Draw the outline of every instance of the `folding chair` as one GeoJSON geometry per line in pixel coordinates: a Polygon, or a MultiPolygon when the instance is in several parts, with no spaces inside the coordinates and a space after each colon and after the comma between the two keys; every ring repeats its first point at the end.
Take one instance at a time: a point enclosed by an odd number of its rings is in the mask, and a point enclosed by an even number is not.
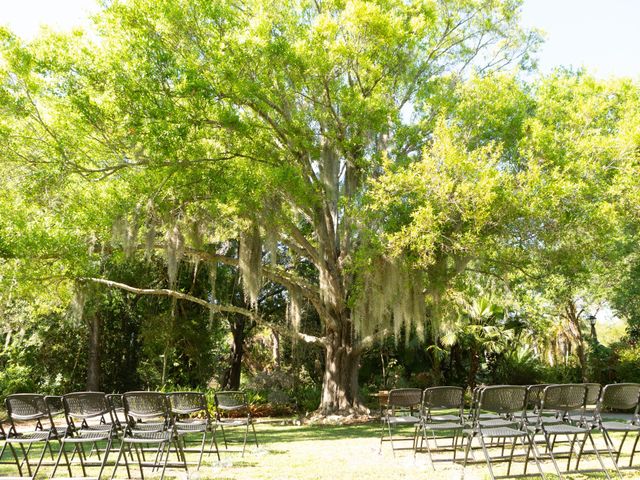
{"type": "Polygon", "coordinates": [[[19,472],[20,477],[34,479],[41,467],[47,450],[51,451],[50,442],[59,440],[59,435],[47,406],[44,396],[37,394],[15,394],[7,396],[5,402],[10,423],[10,428],[5,441],[11,452],[19,472]],[[42,449],[34,470],[28,457],[33,446],[41,443],[42,449]],[[35,422],[35,430],[24,432],[18,431],[16,422],[27,421],[35,422]],[[26,463],[28,476],[23,476],[23,467],[26,463]],[[20,450],[23,457],[21,461],[16,450],[16,445],[20,450]]]}
{"type": "Polygon", "coordinates": [[[219,461],[220,457],[218,447],[215,437],[216,424],[212,422],[207,405],[206,397],[201,392],[176,392],[168,394],[173,422],[178,437],[182,439],[184,452],[190,452],[194,451],[199,453],[197,469],[200,468],[205,448],[206,436],[208,432],[212,432],[212,438],[208,453],[216,452],[219,461]],[[194,434],[201,434],[200,450],[187,449],[187,436],[194,434]],[[193,417],[200,414],[201,418],[193,417]]]}
{"type": "Polygon", "coordinates": [[[458,440],[464,425],[464,417],[463,413],[464,403],[464,388],[452,386],[440,386],[425,389],[423,393],[419,428],[421,433],[420,447],[416,443],[416,451],[426,444],[427,451],[432,465],[435,469],[429,435],[434,439],[436,450],[446,450],[438,447],[437,440],[444,438],[452,438],[453,461],[455,462],[458,440]],[[454,413],[445,413],[453,409],[454,413]],[[449,435],[442,435],[448,432],[452,433],[449,435]]]}
{"type": "Polygon", "coordinates": [[[252,429],[256,446],[258,448],[258,443],[254,424],[249,407],[246,394],[240,391],[222,391],[214,393],[214,399],[216,410],[216,421],[221,430],[226,449],[228,446],[225,431],[225,427],[245,426],[245,430],[243,443],[242,456],[244,456],[250,425],[252,429]]]}
{"type": "MultiPolygon", "coordinates": [[[[563,478],[556,460],[566,455],[567,461],[566,474],[571,471],[571,460],[574,454],[574,447],[579,443],[579,448],[576,458],[575,471],[578,471],[581,458],[584,453],[594,453],[601,467],[601,471],[610,478],[592,436],[590,426],[578,425],[573,425],[565,422],[552,424],[546,424],[540,420],[532,430],[543,434],[547,446],[547,450],[559,479],[563,478]],[[569,443],[569,451],[558,452],[556,448],[559,443],[558,436],[566,436],[569,443]],[[594,449],[588,452],[584,452],[584,448],[588,439],[594,449]],[[578,441],[578,437],[582,437],[582,441],[578,441]]],[[[550,385],[545,388],[540,412],[538,418],[541,419],[545,411],[557,411],[564,412],[562,418],[568,421],[566,412],[575,411],[581,411],[583,416],[586,403],[587,389],[586,384],[567,384],[563,385],[550,385]]]]}
{"type": "Polygon", "coordinates": [[[471,428],[462,431],[467,441],[465,451],[464,466],[466,467],[473,439],[477,438],[481,446],[491,478],[512,478],[511,471],[515,448],[518,441],[522,444],[524,452],[524,475],[526,475],[531,452],[533,452],[534,459],[541,477],[544,477],[539,461],[536,447],[524,422],[524,414],[527,404],[527,389],[523,386],[489,386],[479,390],[477,403],[472,420],[471,428]],[[489,453],[490,444],[496,440],[503,439],[505,443],[508,438],[512,440],[510,455],[504,456],[505,444],[501,444],[502,454],[498,457],[491,457],[489,453]],[[496,476],[494,472],[492,462],[498,460],[508,460],[507,472],[505,476],[496,476]],[[483,411],[500,417],[486,421],[481,418],[483,411]]]}
{"type": "Polygon", "coordinates": [[[615,466],[618,474],[620,477],[619,464],[619,460],[625,442],[629,434],[635,434],[635,438],[631,452],[628,468],[632,468],[634,455],[640,438],[640,417],[639,413],[640,403],[640,384],[634,383],[623,383],[607,385],[603,389],[601,398],[596,410],[597,426],[603,434],[608,451],[612,458],[615,452],[615,466]],[[627,422],[609,421],[604,421],[602,417],[602,411],[605,409],[622,410],[635,410],[631,420],[627,422]],[[624,433],[623,437],[618,448],[615,448],[614,443],[611,437],[611,432],[619,432],[624,433]]]}
{"type": "MultiPolygon", "coordinates": [[[[380,444],[380,453],[382,450],[382,442],[385,441],[385,427],[388,432],[393,454],[395,455],[395,449],[392,427],[410,426],[414,426],[414,433],[411,439],[413,443],[411,448],[415,449],[420,421],[419,412],[422,400],[422,390],[415,388],[401,388],[399,389],[394,389],[389,392],[385,413],[382,419],[382,428],[380,444]],[[415,411],[418,415],[413,415],[415,411]]],[[[404,441],[410,440],[405,437],[404,441]]]]}
{"type": "Polygon", "coordinates": [[[121,459],[124,459],[128,477],[131,478],[129,466],[125,448],[131,452],[132,446],[135,451],[141,478],[144,480],[143,467],[151,467],[155,470],[162,468],[160,480],[163,480],[167,466],[177,466],[188,471],[185,457],[171,421],[170,411],[166,395],[158,392],[128,392],[123,395],[123,403],[127,423],[114,469],[111,478],[113,479],[120,464],[121,459]],[[145,457],[145,446],[156,445],[154,461],[148,461],[145,457]],[[168,461],[172,442],[178,457],[178,462],[170,465],[168,461]]]}
{"type": "Polygon", "coordinates": [[[72,476],[72,463],[69,458],[66,446],[73,445],[73,457],[77,455],[83,473],[83,477],[88,478],[86,466],[99,466],[99,471],[96,479],[100,480],[111,449],[113,438],[117,437],[117,427],[114,420],[111,407],[104,393],[98,392],[78,392],[68,394],[63,397],[63,404],[67,427],[65,436],[61,440],[61,445],[55,465],[51,474],[53,479],[63,456],[70,476],[72,476]],[[98,461],[88,462],[86,452],[84,448],[85,444],[90,446],[90,454],[95,450],[98,461]],[[101,459],[99,442],[105,442],[104,455],[101,459]]]}

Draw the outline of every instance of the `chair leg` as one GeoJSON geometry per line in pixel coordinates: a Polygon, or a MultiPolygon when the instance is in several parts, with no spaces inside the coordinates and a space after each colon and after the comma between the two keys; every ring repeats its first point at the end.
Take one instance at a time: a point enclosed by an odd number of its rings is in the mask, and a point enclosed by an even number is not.
{"type": "Polygon", "coordinates": [[[465,453],[463,465],[463,468],[466,468],[466,466],[470,449],[473,436],[473,434],[468,434],[466,435],[462,434],[464,435],[463,442],[464,444],[464,441],[465,437],[467,441],[465,449],[465,453]]]}
{"type": "Polygon", "coordinates": [[[142,461],[139,450],[138,446],[135,444],[134,443],[134,447],[138,463],[141,476],[141,479],[144,480],[144,475],[142,461]]]}
{"type": "MultiPolygon", "coordinates": [[[[100,480],[101,477],[104,469],[106,465],[109,453],[111,449],[112,442],[112,438],[108,438],[105,452],[101,464],[98,474],[98,480],[100,480]]],[[[97,449],[97,445],[96,443],[96,447],[97,449]]]]}
{"type": "Polygon", "coordinates": [[[617,449],[616,462],[618,462],[623,449],[624,442],[626,441],[628,434],[628,432],[625,432],[619,446],[619,447],[618,451],[617,449]]]}
{"type": "Polygon", "coordinates": [[[629,466],[630,467],[632,467],[633,463],[633,458],[635,454],[638,443],[638,442],[640,439],[640,433],[639,431],[634,442],[630,457],[629,466]]]}
{"type": "Polygon", "coordinates": [[[9,443],[10,450],[13,456],[15,461],[18,468],[19,474],[22,478],[23,475],[22,470],[22,465],[20,461],[16,451],[15,448],[12,443],[9,443]]]}
{"type": "Polygon", "coordinates": [[[253,431],[255,444],[256,444],[256,448],[260,447],[259,446],[258,442],[255,427],[255,425],[252,420],[251,425],[253,431]]]}
{"type": "Polygon", "coordinates": [[[249,422],[247,421],[244,437],[243,443],[242,454],[241,456],[244,457],[246,447],[247,439],[249,431],[249,422]]]}
{"type": "MultiPolygon", "coordinates": [[[[53,470],[50,476],[50,478],[56,477],[55,476],[55,475],[64,451],[64,447],[65,445],[63,441],[60,446],[60,447],[57,458],[54,465],[53,470]]],[[[67,461],[68,468],[69,467],[70,467],[68,463],[67,461]]],[[[71,474],[70,472],[70,476],[72,476],[71,474]]]]}
{"type": "Polygon", "coordinates": [[[614,466],[618,476],[621,478],[621,474],[619,470],[618,463],[616,459],[614,459],[613,451],[612,447],[614,447],[613,442],[607,430],[606,429],[602,429],[603,438],[610,458],[614,466]]]}
{"type": "Polygon", "coordinates": [[[223,436],[223,440],[225,445],[225,449],[228,449],[228,446],[226,437],[224,429],[224,428],[221,424],[220,428],[223,436]]]}
{"type": "MultiPolygon", "coordinates": [[[[599,453],[592,435],[590,431],[587,431],[586,437],[588,437],[592,446],[593,446],[594,452],[598,461],[601,466],[602,469],[606,476],[606,478],[610,480],[610,476],[599,453]]],[[[586,443],[586,439],[585,437],[584,443],[586,443]]]]}
{"type": "MultiPolygon", "coordinates": [[[[509,458],[508,462],[507,475],[510,475],[511,468],[513,459],[513,455],[517,441],[517,437],[514,437],[510,452],[509,458]]],[[[502,457],[504,454],[504,444],[503,442],[502,453],[502,457]]],[[[506,436],[505,438],[505,444],[506,442],[506,436]]]]}
{"type": "Polygon", "coordinates": [[[165,442],[166,444],[167,453],[164,460],[162,471],[161,475],[160,480],[164,480],[164,476],[165,474],[168,461],[170,447],[169,442],[165,442]]]}
{"type": "Polygon", "coordinates": [[[31,478],[35,479],[44,459],[45,454],[47,449],[46,450],[46,446],[50,443],[47,441],[45,446],[44,446],[37,465],[31,476],[31,478]]]}
{"type": "Polygon", "coordinates": [[[430,462],[433,469],[435,470],[435,467],[430,446],[429,438],[427,437],[426,426],[425,428],[424,434],[425,436],[425,442],[430,462]]]}
{"type": "Polygon", "coordinates": [[[200,452],[197,466],[196,470],[199,470],[201,465],[202,460],[205,446],[206,438],[206,429],[202,434],[202,438],[200,452]]]}
{"type": "Polygon", "coordinates": [[[545,437],[545,440],[547,444],[547,450],[551,459],[557,474],[560,480],[564,478],[561,473],[558,465],[554,455],[552,445],[555,444],[555,437],[553,443],[551,442],[550,437],[546,432],[543,432],[545,437]]]}
{"type": "Polygon", "coordinates": [[[215,452],[219,461],[221,460],[220,456],[219,449],[216,439],[216,429],[215,425],[214,425],[211,430],[212,434],[212,437],[208,453],[210,456],[212,448],[215,446],[215,452]]]}
{"type": "Polygon", "coordinates": [[[480,443],[482,448],[489,472],[490,475],[492,480],[495,480],[495,477],[489,454],[483,438],[481,433],[478,437],[480,443]]]}

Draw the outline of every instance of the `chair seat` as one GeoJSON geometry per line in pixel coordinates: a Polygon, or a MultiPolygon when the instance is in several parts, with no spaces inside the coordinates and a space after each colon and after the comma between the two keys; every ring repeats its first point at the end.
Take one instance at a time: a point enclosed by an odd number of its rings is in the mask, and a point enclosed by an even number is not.
{"type": "Polygon", "coordinates": [[[232,418],[228,419],[221,419],[217,420],[217,424],[223,427],[226,426],[244,426],[251,422],[249,419],[245,418],[232,418]]]}
{"type": "Polygon", "coordinates": [[[519,437],[528,435],[528,432],[514,428],[508,427],[497,427],[495,428],[481,428],[479,433],[483,437],[519,437]]]}
{"type": "Polygon", "coordinates": [[[132,430],[141,432],[146,431],[152,432],[153,431],[161,431],[165,429],[165,424],[160,422],[151,422],[149,423],[136,423],[132,430]]]}
{"type": "Polygon", "coordinates": [[[462,429],[463,425],[459,423],[451,422],[431,423],[433,422],[422,422],[425,429],[434,431],[447,430],[453,430],[462,429]]]}
{"type": "Polygon", "coordinates": [[[501,418],[494,419],[484,420],[479,421],[479,425],[482,427],[501,427],[514,425],[519,422],[512,420],[508,420],[501,418]]]}
{"type": "Polygon", "coordinates": [[[585,433],[589,431],[589,429],[572,425],[561,423],[562,424],[543,425],[543,430],[547,433],[554,434],[574,434],[585,433]]]}
{"type": "Polygon", "coordinates": [[[175,422],[176,431],[179,433],[199,433],[206,432],[208,428],[208,424],[203,421],[196,421],[192,422],[175,422]]]}
{"type": "Polygon", "coordinates": [[[49,431],[34,431],[30,432],[19,433],[17,436],[9,436],[6,440],[7,443],[28,443],[45,441],[51,438],[55,438],[55,436],[51,435],[49,431]]]}
{"type": "Polygon", "coordinates": [[[460,422],[460,416],[458,415],[448,414],[445,414],[441,415],[434,415],[430,417],[429,422],[460,422]]]}
{"type": "Polygon", "coordinates": [[[420,422],[420,418],[413,416],[396,416],[392,417],[389,417],[384,420],[390,424],[407,424],[405,425],[415,424],[420,422]]]}
{"type": "Polygon", "coordinates": [[[630,423],[626,423],[614,421],[607,421],[601,423],[602,429],[609,431],[618,431],[625,432],[640,431],[640,425],[635,425],[630,423]]]}
{"type": "Polygon", "coordinates": [[[491,413],[482,413],[479,415],[479,419],[484,420],[500,419],[502,418],[500,415],[491,413]]]}
{"type": "Polygon", "coordinates": [[[122,440],[127,443],[131,443],[158,442],[163,442],[171,440],[172,436],[172,433],[168,431],[156,431],[152,432],[148,431],[139,431],[133,430],[130,435],[125,435],[122,440]]]}
{"type": "Polygon", "coordinates": [[[68,443],[76,443],[93,442],[108,439],[111,435],[111,431],[100,430],[82,430],[76,432],[76,436],[64,437],[61,442],[68,443]]]}

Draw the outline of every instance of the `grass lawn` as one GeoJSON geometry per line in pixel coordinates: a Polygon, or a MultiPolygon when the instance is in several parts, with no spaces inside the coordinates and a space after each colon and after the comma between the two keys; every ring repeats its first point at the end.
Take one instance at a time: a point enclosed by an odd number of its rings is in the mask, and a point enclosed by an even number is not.
{"type": "MultiPolygon", "coordinates": [[[[358,425],[340,426],[297,426],[282,422],[268,423],[259,423],[256,427],[260,446],[248,445],[245,457],[241,456],[240,430],[236,429],[228,451],[223,450],[222,435],[218,435],[221,451],[221,462],[213,455],[205,457],[202,468],[197,472],[193,466],[189,475],[179,470],[168,470],[167,477],[176,477],[180,479],[294,480],[327,480],[350,479],[384,480],[391,479],[479,479],[490,478],[484,462],[468,466],[464,472],[461,465],[450,462],[436,462],[434,471],[426,453],[415,456],[411,450],[399,451],[393,456],[389,442],[385,442],[379,454],[380,423],[376,422],[358,425]]],[[[18,473],[13,465],[0,465],[0,476],[14,476],[18,473]]],[[[543,468],[548,478],[555,478],[551,461],[544,461],[543,468]]],[[[591,455],[583,458],[582,468],[593,468],[597,463],[591,455]]],[[[606,478],[601,474],[585,474],[574,474],[568,478],[606,478]]],[[[624,478],[640,478],[640,469],[623,472],[624,478]]],[[[496,474],[506,474],[506,464],[498,464],[496,474]]],[[[512,473],[521,473],[522,462],[514,463],[512,473]]],[[[122,465],[117,473],[117,478],[126,478],[126,470],[122,465]]],[[[39,478],[47,478],[51,468],[42,468],[39,478]]],[[[144,477],[154,478],[160,475],[147,469],[144,477]]],[[[112,467],[106,467],[103,478],[111,477],[112,467]]],[[[436,459],[449,458],[450,453],[435,455],[436,459]]],[[[601,436],[595,435],[598,446],[604,446],[601,436]]],[[[475,452],[476,459],[482,460],[482,453],[478,448],[475,452]]],[[[192,453],[187,456],[190,462],[196,460],[196,454],[192,453]]],[[[132,470],[132,475],[140,477],[136,465],[132,470]]],[[[529,472],[537,471],[532,461],[529,467],[529,472]]],[[[64,469],[58,471],[57,475],[62,476],[67,473],[64,469]]],[[[80,475],[80,468],[76,467],[73,475],[80,475]]],[[[609,459],[605,455],[605,464],[611,467],[609,459]]],[[[2,460],[11,460],[6,452],[2,460]]],[[[567,462],[561,462],[562,469],[567,462]]],[[[611,472],[613,479],[616,472],[611,472]]]]}

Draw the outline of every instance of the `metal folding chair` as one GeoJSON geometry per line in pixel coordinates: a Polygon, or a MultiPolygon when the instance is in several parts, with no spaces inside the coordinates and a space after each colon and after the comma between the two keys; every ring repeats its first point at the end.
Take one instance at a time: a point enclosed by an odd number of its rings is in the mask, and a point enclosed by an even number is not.
{"type": "Polygon", "coordinates": [[[7,396],[5,402],[10,423],[10,429],[6,436],[6,443],[9,447],[19,472],[20,477],[34,479],[43,464],[44,458],[48,449],[51,453],[50,442],[59,440],[59,434],[54,423],[44,396],[37,394],[15,394],[7,396]],[[42,449],[34,469],[31,464],[29,457],[33,446],[41,443],[42,449]],[[25,421],[35,422],[35,429],[31,431],[19,431],[16,422],[25,421]],[[23,457],[20,461],[16,447],[21,451],[23,457]],[[28,476],[23,475],[23,468],[26,464],[28,476]]]}
{"type": "Polygon", "coordinates": [[[63,456],[69,473],[72,477],[72,463],[66,449],[67,444],[73,446],[73,458],[78,457],[84,478],[88,478],[87,471],[87,466],[99,466],[98,476],[93,478],[101,479],[111,448],[113,439],[117,436],[117,427],[114,420],[111,407],[104,393],[98,392],[76,392],[68,394],[63,397],[63,404],[67,427],[65,436],[61,440],[61,447],[50,478],[54,477],[61,460],[63,456]],[[85,448],[87,444],[90,448],[90,454],[95,450],[98,461],[89,461],[85,448]],[[103,456],[100,455],[100,442],[106,442],[103,452],[103,456]]]}
{"type": "Polygon", "coordinates": [[[556,460],[565,456],[567,460],[566,474],[571,471],[571,460],[574,454],[576,455],[575,471],[578,471],[581,458],[584,453],[593,453],[596,457],[601,467],[601,471],[609,478],[609,474],[606,469],[591,433],[591,426],[573,425],[568,422],[567,412],[574,411],[580,411],[583,416],[586,403],[587,385],[583,384],[565,384],[563,385],[550,385],[545,388],[538,421],[532,431],[543,434],[547,447],[547,451],[558,476],[562,479],[562,474],[556,460]],[[544,412],[549,410],[563,412],[562,418],[566,421],[561,423],[547,424],[542,421],[544,412]],[[569,445],[568,451],[559,452],[556,448],[564,442],[557,441],[559,436],[566,437],[569,445]],[[584,448],[588,439],[594,449],[588,452],[584,452],[584,448]],[[579,448],[578,453],[574,452],[577,443],[579,448]],[[578,437],[582,437],[580,441],[578,437]]]}
{"type": "Polygon", "coordinates": [[[422,396],[422,400],[419,430],[421,434],[420,445],[416,445],[416,451],[422,448],[425,444],[432,466],[434,466],[434,461],[430,444],[430,439],[434,440],[436,450],[453,450],[453,461],[455,461],[458,444],[458,439],[464,426],[464,388],[452,386],[440,386],[425,389],[422,396]],[[452,447],[439,447],[437,441],[444,438],[452,438],[452,447]]]}
{"type": "Polygon", "coordinates": [[[215,437],[216,433],[216,424],[211,419],[207,405],[206,397],[201,392],[173,392],[168,395],[174,427],[178,437],[183,441],[183,452],[199,452],[199,457],[196,469],[200,468],[205,448],[206,436],[210,431],[212,435],[211,443],[208,452],[210,454],[215,452],[220,461],[220,457],[217,442],[215,437]],[[187,449],[187,435],[201,434],[200,448],[197,450],[191,449],[187,449]]]}
{"type": "Polygon", "coordinates": [[[112,476],[114,478],[121,461],[124,458],[128,478],[132,478],[125,449],[131,452],[132,446],[135,451],[141,478],[144,480],[143,467],[151,467],[155,470],[161,468],[161,480],[163,480],[167,466],[174,466],[183,468],[188,472],[187,464],[180,443],[177,439],[174,426],[171,421],[170,409],[166,395],[159,392],[128,392],[123,395],[124,410],[127,419],[127,423],[112,476]],[[145,446],[155,445],[154,460],[146,460],[145,455],[145,446]],[[168,461],[172,442],[179,461],[170,465],[168,461]]]}
{"type": "Polygon", "coordinates": [[[242,456],[244,456],[250,425],[252,429],[256,447],[259,447],[254,424],[248,404],[246,393],[239,391],[222,391],[214,393],[214,399],[216,410],[216,421],[221,430],[226,449],[228,446],[225,431],[225,427],[245,426],[245,430],[243,443],[242,456]]]}
{"type": "Polygon", "coordinates": [[[531,452],[533,452],[534,459],[540,475],[543,479],[544,477],[538,457],[537,450],[524,421],[524,413],[527,406],[527,389],[523,386],[488,386],[481,389],[478,394],[477,406],[473,411],[473,415],[471,427],[462,431],[467,441],[465,451],[464,465],[466,466],[471,448],[472,440],[478,438],[491,478],[512,478],[511,471],[515,448],[519,440],[524,452],[524,475],[526,475],[531,452]],[[498,460],[507,460],[508,464],[506,475],[496,477],[492,463],[498,460]],[[495,440],[502,449],[502,454],[498,457],[490,457],[489,449],[495,440]],[[504,451],[507,439],[511,439],[512,443],[510,453],[505,456],[504,451]],[[486,420],[482,417],[482,413],[488,413],[500,417],[486,420]],[[500,439],[503,439],[505,443],[500,444],[500,439]]]}
{"type": "Polygon", "coordinates": [[[394,456],[396,448],[394,444],[393,431],[393,427],[411,426],[414,427],[413,437],[395,441],[412,441],[412,445],[411,449],[415,449],[420,421],[419,413],[422,400],[422,390],[415,388],[392,389],[389,393],[385,412],[382,418],[382,427],[380,445],[380,451],[385,440],[385,429],[388,433],[389,438],[394,456]]]}
{"type": "Polygon", "coordinates": [[[615,468],[620,477],[619,462],[621,453],[625,442],[629,434],[636,436],[631,450],[628,468],[632,468],[633,460],[640,437],[640,417],[639,413],[640,403],[640,384],[634,383],[623,383],[607,385],[603,389],[601,398],[596,409],[596,425],[603,434],[608,451],[612,458],[615,456],[615,468]],[[620,410],[633,410],[633,416],[631,420],[627,422],[611,421],[604,421],[602,417],[602,411],[605,409],[620,410]],[[611,436],[613,432],[623,433],[623,437],[617,449],[611,436]]]}

